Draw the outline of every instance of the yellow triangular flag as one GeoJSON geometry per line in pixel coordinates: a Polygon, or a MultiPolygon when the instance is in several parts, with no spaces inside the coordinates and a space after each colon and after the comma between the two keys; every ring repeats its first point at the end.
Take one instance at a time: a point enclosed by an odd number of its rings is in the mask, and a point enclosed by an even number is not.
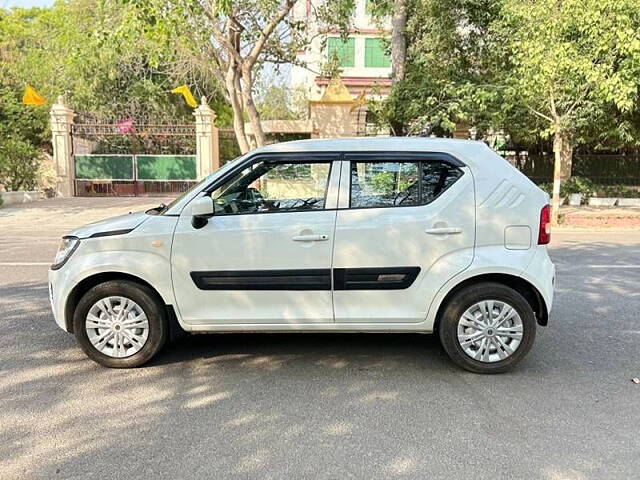
{"type": "Polygon", "coordinates": [[[46,102],[45,98],[40,95],[34,88],[29,85],[27,85],[24,92],[22,102],[23,100],[23,104],[30,106],[37,106],[44,105],[46,102]]]}
{"type": "Polygon", "coordinates": [[[170,92],[182,94],[186,102],[189,106],[193,108],[197,107],[197,103],[190,90],[187,85],[182,85],[175,88],[170,92]]]}

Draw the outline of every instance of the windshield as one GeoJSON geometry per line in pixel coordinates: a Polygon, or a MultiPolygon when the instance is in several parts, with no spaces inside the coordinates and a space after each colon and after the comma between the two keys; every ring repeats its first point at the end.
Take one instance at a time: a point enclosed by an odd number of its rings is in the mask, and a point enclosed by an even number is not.
{"type": "Polygon", "coordinates": [[[242,157],[238,157],[225,163],[222,167],[208,175],[202,180],[181,194],[163,208],[160,213],[163,214],[171,210],[175,206],[179,205],[184,200],[190,198],[193,192],[197,191],[220,175],[222,174],[234,166],[242,157]]]}

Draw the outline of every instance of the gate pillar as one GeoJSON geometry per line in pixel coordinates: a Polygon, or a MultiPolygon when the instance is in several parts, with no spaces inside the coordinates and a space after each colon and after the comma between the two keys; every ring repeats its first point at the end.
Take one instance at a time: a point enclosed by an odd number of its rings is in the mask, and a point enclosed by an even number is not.
{"type": "Polygon", "coordinates": [[[210,108],[204,95],[201,99],[201,104],[195,109],[194,114],[196,121],[196,155],[197,175],[198,181],[220,167],[220,159],[218,129],[215,125],[216,113],[210,108]]]}
{"type": "Polygon", "coordinates": [[[63,96],[57,97],[57,103],[53,104],[50,110],[50,123],[52,135],[53,154],[55,165],[57,179],[56,186],[57,194],[65,197],[74,195],[74,180],[75,174],[74,170],[71,131],[75,111],[64,105],[63,96]]]}

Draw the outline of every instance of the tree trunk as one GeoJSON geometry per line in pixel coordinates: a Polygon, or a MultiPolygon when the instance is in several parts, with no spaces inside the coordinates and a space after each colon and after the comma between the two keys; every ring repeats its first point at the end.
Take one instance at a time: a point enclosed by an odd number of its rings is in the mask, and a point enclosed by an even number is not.
{"type": "Polygon", "coordinates": [[[238,71],[232,61],[228,69],[225,80],[225,87],[228,93],[233,112],[233,126],[236,137],[241,153],[244,154],[250,150],[244,126],[243,112],[242,105],[240,98],[241,94],[236,87],[237,83],[238,71]]]}
{"type": "MultiPolygon", "coordinates": [[[[406,59],[407,43],[405,34],[407,19],[407,0],[394,0],[394,11],[392,19],[391,50],[392,78],[394,84],[401,81],[405,78],[406,68],[406,59]]],[[[397,119],[397,112],[393,113],[390,123],[390,127],[392,135],[397,136],[403,136],[405,133],[405,125],[397,119]]]]}
{"type": "Polygon", "coordinates": [[[565,131],[559,129],[555,134],[554,139],[554,172],[551,215],[551,221],[553,225],[557,225],[560,205],[560,190],[561,182],[566,181],[570,176],[572,156],[573,154],[573,145],[571,136],[565,131]],[[565,177],[567,171],[570,173],[565,177]]]}
{"type": "Polygon", "coordinates": [[[257,147],[265,146],[266,140],[257,108],[253,99],[252,89],[253,85],[252,75],[251,71],[247,69],[242,69],[242,91],[245,107],[251,124],[253,136],[257,147]]]}
{"type": "Polygon", "coordinates": [[[569,180],[572,175],[572,166],[573,146],[570,139],[565,143],[565,147],[570,150],[566,152],[563,152],[562,157],[561,171],[560,174],[562,182],[569,180]]]}
{"type": "Polygon", "coordinates": [[[407,19],[407,9],[406,0],[394,0],[394,13],[392,19],[391,52],[392,76],[394,82],[403,80],[405,76],[406,64],[406,38],[405,34],[407,19]]]}

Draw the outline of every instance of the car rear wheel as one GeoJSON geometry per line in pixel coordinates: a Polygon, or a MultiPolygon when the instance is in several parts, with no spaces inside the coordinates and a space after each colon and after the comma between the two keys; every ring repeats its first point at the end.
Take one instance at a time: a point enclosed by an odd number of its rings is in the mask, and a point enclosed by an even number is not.
{"type": "Polygon", "coordinates": [[[128,368],[142,365],[152,358],[162,347],[166,341],[168,330],[166,317],[163,306],[155,293],[149,288],[131,281],[121,280],[114,280],[97,285],[88,291],[81,299],[76,308],[74,315],[74,332],[81,347],[88,356],[101,365],[114,368],[128,368]]]}
{"type": "Polygon", "coordinates": [[[534,312],[525,298],[516,291],[504,285],[496,283],[482,283],[463,288],[451,298],[439,323],[439,333],[442,345],[452,360],[462,368],[477,373],[501,373],[512,369],[524,358],[531,348],[535,339],[536,323],[534,312]]]}

